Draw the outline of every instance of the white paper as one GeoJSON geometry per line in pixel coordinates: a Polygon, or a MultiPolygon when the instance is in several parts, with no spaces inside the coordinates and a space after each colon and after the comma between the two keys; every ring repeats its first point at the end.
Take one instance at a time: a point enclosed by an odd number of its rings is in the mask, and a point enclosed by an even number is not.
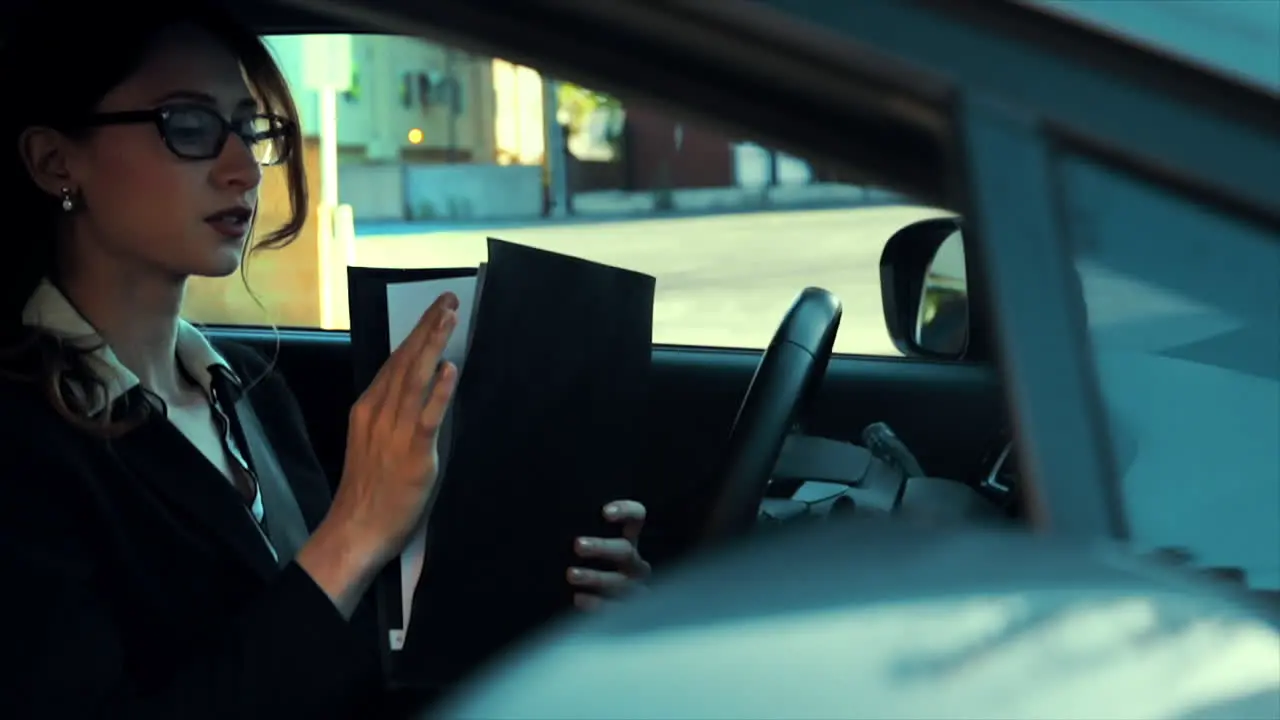
{"type": "Polygon", "coordinates": [[[470,335],[470,327],[474,310],[477,281],[476,276],[452,278],[388,284],[386,288],[390,350],[394,351],[414,328],[427,308],[444,292],[452,292],[459,298],[458,323],[445,349],[443,359],[455,363],[461,369],[470,335]]]}
{"type": "MultiPolygon", "coordinates": [[[[428,307],[444,292],[453,292],[459,298],[458,323],[444,351],[442,359],[454,363],[461,373],[471,335],[471,327],[475,309],[478,283],[477,276],[388,284],[386,288],[390,350],[394,351],[410,333],[428,307]]],[[[411,537],[400,557],[402,614],[403,627],[390,630],[390,645],[393,650],[401,649],[409,626],[413,598],[423,567],[426,537],[426,525],[425,521],[411,537]]],[[[439,448],[439,464],[441,476],[447,464],[451,415],[447,412],[442,427],[439,448]]],[[[444,481],[442,476],[436,482],[444,481]]]]}

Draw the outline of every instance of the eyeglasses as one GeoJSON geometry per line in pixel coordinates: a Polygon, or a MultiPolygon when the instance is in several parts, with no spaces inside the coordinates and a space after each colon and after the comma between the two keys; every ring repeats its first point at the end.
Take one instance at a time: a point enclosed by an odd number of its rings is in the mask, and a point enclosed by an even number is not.
{"type": "Polygon", "coordinates": [[[230,122],[214,109],[203,105],[166,105],[152,110],[99,113],[91,116],[82,124],[86,127],[141,123],[153,123],[170,151],[177,157],[188,160],[208,160],[218,157],[232,134],[238,135],[261,165],[277,165],[287,160],[292,151],[293,123],[281,116],[270,114],[258,114],[230,122]]]}

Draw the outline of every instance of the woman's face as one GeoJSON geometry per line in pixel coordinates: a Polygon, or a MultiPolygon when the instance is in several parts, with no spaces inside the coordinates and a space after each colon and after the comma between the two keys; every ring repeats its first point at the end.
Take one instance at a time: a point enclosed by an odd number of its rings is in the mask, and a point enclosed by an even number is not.
{"type": "MultiPolygon", "coordinates": [[[[229,275],[239,266],[248,237],[248,216],[218,216],[228,209],[255,210],[263,172],[251,151],[239,137],[232,133],[216,158],[195,160],[180,158],[171,151],[154,123],[104,124],[82,141],[65,143],[65,179],[76,192],[70,252],[90,255],[99,262],[108,258],[175,277],[229,275]]],[[[136,73],[105,95],[96,110],[100,113],[132,112],[180,104],[205,106],[232,123],[247,121],[259,111],[236,58],[204,30],[179,26],[164,32],[149,58],[136,73]]]]}

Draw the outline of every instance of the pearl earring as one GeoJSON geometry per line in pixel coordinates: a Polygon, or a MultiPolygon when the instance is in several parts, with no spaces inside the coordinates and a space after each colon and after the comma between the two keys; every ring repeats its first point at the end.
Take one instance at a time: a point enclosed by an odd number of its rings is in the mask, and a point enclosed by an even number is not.
{"type": "Polygon", "coordinates": [[[72,195],[72,191],[66,187],[61,188],[61,207],[63,211],[69,213],[74,209],[75,204],[72,195]]]}

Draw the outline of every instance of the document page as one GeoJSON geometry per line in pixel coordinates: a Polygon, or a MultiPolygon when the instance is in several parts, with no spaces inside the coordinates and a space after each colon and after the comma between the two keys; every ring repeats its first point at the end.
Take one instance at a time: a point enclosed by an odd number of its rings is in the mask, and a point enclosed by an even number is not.
{"type": "MultiPolygon", "coordinates": [[[[390,351],[394,352],[413,329],[427,308],[443,293],[452,292],[459,298],[458,323],[444,351],[443,360],[454,363],[461,372],[464,366],[477,299],[478,277],[457,277],[388,284],[386,288],[390,351]]],[[[393,650],[403,649],[405,634],[409,627],[414,593],[421,575],[425,556],[426,526],[425,521],[414,533],[400,557],[401,595],[403,627],[390,629],[390,645],[393,650]]],[[[446,414],[441,430],[439,446],[440,476],[436,483],[443,482],[451,438],[452,420],[451,411],[446,414]]]]}

